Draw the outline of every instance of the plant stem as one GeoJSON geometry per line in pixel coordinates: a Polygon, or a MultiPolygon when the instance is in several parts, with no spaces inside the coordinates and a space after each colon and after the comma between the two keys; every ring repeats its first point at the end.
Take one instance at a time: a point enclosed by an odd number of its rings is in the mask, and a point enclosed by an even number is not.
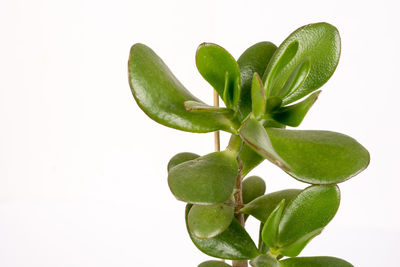
{"type": "MultiPolygon", "coordinates": [[[[238,212],[243,206],[242,189],[242,174],[241,176],[242,168],[242,163],[239,156],[238,157],[239,168],[235,186],[236,192],[234,196],[235,198],[235,216],[242,226],[245,227],[244,215],[238,212]]],[[[232,261],[232,266],[235,267],[245,267],[249,266],[247,260],[243,260],[239,261],[232,261]]]]}

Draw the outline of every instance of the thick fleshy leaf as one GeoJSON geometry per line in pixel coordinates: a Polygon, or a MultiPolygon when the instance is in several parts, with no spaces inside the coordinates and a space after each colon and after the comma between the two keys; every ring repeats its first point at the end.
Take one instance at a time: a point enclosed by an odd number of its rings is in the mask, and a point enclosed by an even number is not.
{"type": "Polygon", "coordinates": [[[260,156],[260,154],[254,151],[255,150],[245,143],[244,143],[240,152],[240,157],[242,164],[242,177],[244,177],[253,169],[261,163],[264,159],[264,157],[260,156]]]}
{"type": "Polygon", "coordinates": [[[339,60],[340,54],[340,37],[336,28],[328,23],[317,23],[304,26],[298,29],[289,36],[279,47],[274,55],[271,59],[263,78],[264,83],[267,92],[267,96],[283,96],[283,105],[291,103],[305,96],[321,87],[332,75],[335,70],[339,60]],[[283,95],[279,92],[283,90],[283,95]]]}
{"type": "Polygon", "coordinates": [[[258,73],[261,77],[263,75],[271,57],[276,50],[277,47],[271,42],[259,42],[250,47],[246,50],[242,54],[237,61],[240,68],[241,76],[241,88],[239,104],[238,114],[241,121],[251,112],[252,108],[251,93],[251,89],[252,81],[254,73],[258,73]]]}
{"type": "Polygon", "coordinates": [[[230,110],[226,108],[220,107],[210,106],[201,102],[193,101],[186,101],[184,104],[185,107],[187,111],[198,112],[202,112],[221,113],[225,113],[232,114],[232,110],[230,110]]]}
{"type": "Polygon", "coordinates": [[[301,102],[298,103],[290,106],[283,107],[271,114],[272,118],[280,123],[290,126],[295,127],[299,126],[303,120],[308,111],[315,102],[317,99],[321,91],[317,91],[311,95],[301,102]]]}
{"type": "Polygon", "coordinates": [[[260,155],[265,158],[269,160],[281,168],[289,171],[289,169],[285,162],[281,159],[275,151],[272,145],[267,133],[262,124],[253,118],[249,117],[245,122],[239,129],[239,134],[244,142],[248,144],[252,148],[260,155]]]}
{"type": "Polygon", "coordinates": [[[234,205],[233,200],[232,202],[216,204],[214,205],[193,205],[189,212],[188,219],[188,227],[190,231],[194,235],[198,238],[202,239],[209,238],[213,237],[221,233],[227,229],[231,223],[234,216],[234,205]]]}
{"type": "Polygon", "coordinates": [[[262,222],[266,222],[267,219],[272,212],[283,199],[288,203],[302,191],[298,189],[286,189],[288,190],[283,190],[267,194],[257,198],[244,206],[240,211],[242,213],[251,215],[256,218],[262,222]]]}
{"type": "Polygon", "coordinates": [[[148,47],[142,44],[134,44],[131,49],[128,65],[129,75],[129,82],[134,98],[141,109],[151,118],[157,122],[166,126],[184,131],[195,132],[210,132],[218,130],[222,130],[230,132],[236,132],[228,114],[214,113],[201,114],[187,111],[184,106],[184,101],[191,101],[202,102],[192,95],[177,79],[162,60],[148,47]]]}
{"type": "Polygon", "coordinates": [[[212,260],[204,262],[197,266],[200,267],[230,267],[232,266],[224,262],[212,260]]]}
{"type": "Polygon", "coordinates": [[[172,157],[168,163],[167,168],[168,172],[174,167],[184,162],[198,158],[200,156],[194,153],[188,152],[181,152],[172,157]]]}
{"type": "Polygon", "coordinates": [[[353,267],[353,265],[346,261],[345,260],[334,257],[322,256],[318,257],[302,257],[290,258],[282,260],[279,262],[281,267],[306,267],[304,266],[311,267],[353,267]]]}
{"type": "Polygon", "coordinates": [[[168,181],[170,189],[177,199],[194,204],[216,204],[221,203],[229,199],[232,193],[238,173],[238,164],[236,158],[236,154],[228,150],[224,151],[214,152],[198,158],[180,164],[171,169],[168,175],[168,181]]]}
{"type": "MultiPolygon", "coordinates": [[[[257,257],[259,253],[256,246],[251,238],[244,228],[240,224],[236,219],[233,219],[229,227],[225,231],[218,235],[212,238],[206,239],[200,239],[196,237],[192,234],[188,228],[189,235],[193,242],[199,250],[208,255],[213,257],[232,260],[244,260],[251,259],[257,257]]],[[[188,224],[187,220],[187,216],[189,212],[192,205],[186,205],[186,225],[188,224]]]]}
{"type": "Polygon", "coordinates": [[[242,193],[243,203],[246,204],[260,196],[264,195],[264,194],[266,190],[266,186],[265,182],[261,177],[257,176],[250,176],[243,180],[242,185],[242,193]]]}
{"type": "Polygon", "coordinates": [[[272,212],[265,223],[262,232],[262,240],[271,248],[275,248],[278,241],[279,228],[282,215],[285,208],[285,199],[283,199],[279,204],[272,212]]]}
{"type": "Polygon", "coordinates": [[[240,92],[240,69],[235,59],[223,48],[215,44],[209,43],[203,43],[198,47],[196,55],[196,64],[200,73],[214,88],[222,98],[228,108],[236,109],[239,100],[240,92]]]}
{"type": "Polygon", "coordinates": [[[287,256],[297,256],[308,242],[315,236],[332,220],[338,209],[340,201],[340,195],[339,188],[335,185],[315,185],[307,188],[295,197],[286,207],[280,221],[279,227],[278,240],[275,247],[279,248],[280,254],[287,256]]]}
{"type": "Polygon", "coordinates": [[[356,175],[367,167],[370,159],[368,151],[354,139],[346,135],[338,133],[327,131],[297,130],[288,130],[272,128],[266,128],[269,139],[276,153],[289,167],[286,171],[295,178],[301,181],[312,184],[334,184],[342,182],[356,175]]]}
{"type": "Polygon", "coordinates": [[[263,254],[250,261],[250,265],[254,267],[280,267],[279,263],[275,258],[268,254],[263,254]]]}
{"type": "Polygon", "coordinates": [[[257,120],[261,120],[264,116],[266,111],[266,98],[262,82],[260,77],[258,73],[255,73],[253,77],[251,93],[252,97],[252,112],[254,116],[257,120]]]}

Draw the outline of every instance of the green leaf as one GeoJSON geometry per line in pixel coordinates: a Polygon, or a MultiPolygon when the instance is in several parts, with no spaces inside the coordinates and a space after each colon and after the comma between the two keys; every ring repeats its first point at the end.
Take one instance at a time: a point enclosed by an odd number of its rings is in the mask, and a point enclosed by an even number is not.
{"type": "Polygon", "coordinates": [[[200,267],[228,267],[232,266],[224,262],[212,260],[204,262],[197,266],[200,267]]]}
{"type": "Polygon", "coordinates": [[[184,131],[195,132],[210,132],[218,130],[222,130],[234,133],[236,131],[229,114],[211,113],[203,114],[187,111],[184,106],[184,102],[189,100],[193,101],[202,102],[192,95],[176,78],[161,59],[149,48],[142,44],[134,44],[131,49],[128,65],[129,75],[129,82],[134,98],[141,109],[151,118],[157,122],[166,126],[184,131]]]}
{"type": "Polygon", "coordinates": [[[258,154],[255,150],[245,143],[244,143],[240,152],[240,157],[242,164],[242,177],[244,177],[253,169],[261,163],[264,159],[263,157],[258,154]]]}
{"type": "Polygon", "coordinates": [[[257,198],[244,206],[240,211],[240,213],[247,214],[251,215],[256,218],[262,222],[266,222],[266,221],[272,212],[283,199],[285,199],[287,204],[302,191],[298,189],[286,189],[288,190],[283,190],[267,194],[257,198]]]}
{"type": "Polygon", "coordinates": [[[278,241],[275,247],[278,247],[281,254],[287,256],[297,256],[308,242],[319,233],[332,220],[338,209],[340,201],[340,195],[339,188],[335,185],[315,185],[307,188],[297,195],[287,206],[281,218],[279,226],[278,241]]]}
{"type": "Polygon", "coordinates": [[[259,256],[250,261],[250,265],[254,267],[280,267],[279,263],[275,258],[268,254],[263,254],[259,256]]]}
{"type": "Polygon", "coordinates": [[[321,91],[317,91],[311,95],[301,102],[298,103],[290,106],[283,107],[276,111],[271,114],[272,118],[278,122],[289,126],[296,127],[300,125],[308,111],[315,102],[317,99],[321,91]]]}
{"type": "Polygon", "coordinates": [[[223,48],[215,44],[207,43],[203,43],[198,47],[196,55],[196,64],[200,73],[214,88],[223,99],[227,107],[235,110],[239,100],[240,92],[240,69],[235,59],[223,48]]]}
{"type": "Polygon", "coordinates": [[[285,199],[283,199],[279,204],[272,212],[265,223],[262,232],[262,240],[271,248],[275,248],[278,240],[279,228],[280,223],[283,212],[285,208],[285,199]]]}
{"type": "Polygon", "coordinates": [[[168,181],[170,189],[177,199],[194,204],[217,204],[228,200],[232,193],[238,173],[238,164],[236,158],[236,154],[226,150],[227,151],[214,152],[198,158],[180,164],[171,169],[168,176],[168,181]]]}
{"type": "MultiPolygon", "coordinates": [[[[256,246],[249,235],[236,219],[233,219],[229,227],[225,231],[218,235],[212,238],[206,239],[200,239],[196,237],[192,234],[188,228],[189,235],[195,245],[199,250],[208,255],[213,257],[232,260],[244,260],[251,259],[257,257],[259,253],[256,246]]],[[[186,224],[188,226],[187,217],[191,207],[190,204],[186,206],[186,224]]]]}
{"type": "Polygon", "coordinates": [[[275,151],[269,139],[268,135],[266,131],[260,122],[253,118],[249,117],[245,122],[239,129],[239,134],[243,141],[249,145],[256,152],[263,157],[269,160],[278,166],[283,169],[289,170],[286,164],[278,155],[275,151]]]}
{"type": "Polygon", "coordinates": [[[243,203],[246,204],[260,196],[264,195],[266,188],[265,182],[261,177],[257,176],[250,176],[243,180],[242,185],[242,193],[243,203]]]}
{"type": "Polygon", "coordinates": [[[185,109],[188,111],[195,112],[199,112],[206,113],[204,112],[219,113],[225,113],[233,115],[232,114],[234,113],[232,111],[226,108],[220,107],[210,106],[201,102],[193,101],[185,101],[184,103],[185,109]]]}
{"type": "Polygon", "coordinates": [[[246,118],[247,116],[252,110],[251,91],[252,81],[254,73],[258,73],[261,77],[263,75],[271,57],[276,50],[277,47],[271,42],[259,42],[248,48],[239,58],[237,62],[240,68],[241,78],[241,88],[239,104],[238,113],[240,121],[246,118]]]}
{"type": "Polygon", "coordinates": [[[221,233],[227,229],[231,223],[234,216],[234,204],[232,201],[226,204],[224,203],[213,205],[202,206],[204,205],[193,205],[188,215],[188,227],[191,233],[197,237],[201,239],[210,238],[215,236],[221,233]]]}
{"type": "Polygon", "coordinates": [[[320,257],[302,257],[290,258],[282,260],[279,262],[281,267],[353,267],[353,265],[346,261],[335,257],[322,256],[320,257]]]}
{"type": "Polygon", "coordinates": [[[282,99],[280,97],[272,96],[267,99],[266,109],[266,113],[271,113],[277,110],[281,107],[282,103],[282,99]]]}
{"type": "Polygon", "coordinates": [[[283,96],[283,105],[291,103],[305,96],[321,87],[331,77],[337,66],[340,55],[340,37],[336,28],[328,23],[317,23],[304,26],[298,29],[289,36],[279,47],[270,61],[263,78],[264,84],[267,92],[267,96],[283,96]]]}
{"type": "Polygon", "coordinates": [[[168,164],[167,168],[168,172],[174,167],[184,162],[198,158],[200,156],[194,153],[188,152],[181,152],[172,157],[168,163],[168,164]]]}
{"type": "Polygon", "coordinates": [[[288,130],[272,128],[267,128],[268,137],[276,153],[289,167],[286,171],[295,178],[306,183],[317,184],[333,184],[342,182],[356,175],[367,167],[370,159],[368,151],[360,144],[352,138],[343,134],[327,131],[293,130],[288,130]]]}
{"type": "Polygon", "coordinates": [[[251,94],[252,98],[252,112],[254,116],[257,120],[261,120],[263,118],[266,111],[266,99],[264,90],[262,82],[260,77],[258,73],[254,73],[252,84],[251,94]]]}
{"type": "Polygon", "coordinates": [[[261,253],[266,253],[269,249],[269,247],[263,242],[262,237],[262,232],[264,225],[264,223],[262,222],[260,222],[259,232],[258,239],[259,237],[258,242],[258,248],[261,253]]]}

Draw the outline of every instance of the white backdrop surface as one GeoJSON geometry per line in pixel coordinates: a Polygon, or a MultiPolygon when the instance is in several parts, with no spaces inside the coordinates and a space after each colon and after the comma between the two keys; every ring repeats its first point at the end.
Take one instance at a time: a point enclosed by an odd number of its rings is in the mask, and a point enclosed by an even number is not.
{"type": "MultiPolygon", "coordinates": [[[[358,266],[399,266],[397,253],[400,236],[399,118],[400,26],[398,1],[210,1],[108,1],[0,0],[0,267],[33,266],[47,267],[60,266],[194,266],[209,258],[196,250],[186,233],[183,216],[184,204],[176,201],[168,189],[166,163],[176,152],[187,151],[204,154],[213,150],[213,135],[185,133],[164,127],[150,120],[135,104],[128,85],[127,62],[130,46],[138,42],[147,44],[162,58],[187,88],[209,104],[212,100],[211,89],[196,70],[194,56],[197,45],[205,41],[220,44],[237,57],[248,47],[257,42],[267,40],[279,45],[293,30],[308,23],[326,21],[338,27],[342,38],[342,54],[338,68],[300,128],[330,130],[345,133],[355,138],[371,152],[371,164],[366,171],[341,185],[342,201],[338,214],[325,231],[311,242],[301,255],[327,255],[341,257],[358,266]]],[[[296,181],[266,162],[251,172],[265,178],[268,192],[291,187],[303,189],[307,185],[296,181]]],[[[249,231],[255,235],[257,231],[256,221],[249,221],[249,231]]],[[[223,135],[223,146],[227,137],[223,135]]]]}

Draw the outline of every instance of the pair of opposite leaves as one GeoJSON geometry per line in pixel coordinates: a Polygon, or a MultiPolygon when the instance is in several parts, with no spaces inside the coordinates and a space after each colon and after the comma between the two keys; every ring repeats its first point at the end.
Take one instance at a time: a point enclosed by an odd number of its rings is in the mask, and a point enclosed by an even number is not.
{"type": "MultiPolygon", "coordinates": [[[[275,254],[292,257],[297,256],[310,240],[322,231],[322,230],[334,216],[339,206],[340,196],[338,187],[334,185],[315,185],[309,187],[302,191],[293,189],[280,191],[265,195],[258,198],[247,204],[240,212],[246,214],[252,215],[261,221],[261,223],[265,223],[261,235],[262,239],[275,254]]],[[[234,260],[246,260],[253,259],[254,262],[261,261],[265,256],[266,250],[259,248],[258,250],[251,238],[235,218],[226,230],[213,238],[205,239],[198,238],[190,230],[190,225],[188,221],[193,206],[189,204],[186,210],[186,221],[189,234],[195,245],[203,252],[208,255],[215,257],[234,260]]],[[[253,266],[265,266],[260,264],[256,264],[253,266]]]]}
{"type": "Polygon", "coordinates": [[[208,106],[190,94],[176,78],[158,56],[149,48],[141,44],[134,45],[131,50],[129,62],[129,81],[134,96],[138,104],[148,116],[160,123],[173,128],[193,132],[204,132],[223,130],[239,135],[246,143],[240,156],[243,163],[243,175],[247,173],[265,158],[270,160],[292,176],[301,181],[313,184],[329,184],[341,182],[355,175],[367,166],[369,161],[369,154],[357,141],[345,135],[327,131],[297,131],[265,127],[270,121],[261,118],[270,105],[277,107],[273,99],[279,98],[284,107],[278,108],[276,112],[267,115],[284,122],[295,121],[300,122],[315,99],[315,93],[302,102],[288,107],[284,106],[305,96],[318,88],[329,79],[337,65],[340,51],[340,41],[337,29],[326,23],[309,24],[297,30],[286,39],[277,50],[273,44],[266,42],[259,43],[246,50],[237,62],[229,53],[219,46],[204,44],[199,47],[196,58],[199,71],[215,88],[226,102],[227,108],[216,108],[208,106]],[[258,73],[264,73],[261,84],[256,77],[258,73]]]}

